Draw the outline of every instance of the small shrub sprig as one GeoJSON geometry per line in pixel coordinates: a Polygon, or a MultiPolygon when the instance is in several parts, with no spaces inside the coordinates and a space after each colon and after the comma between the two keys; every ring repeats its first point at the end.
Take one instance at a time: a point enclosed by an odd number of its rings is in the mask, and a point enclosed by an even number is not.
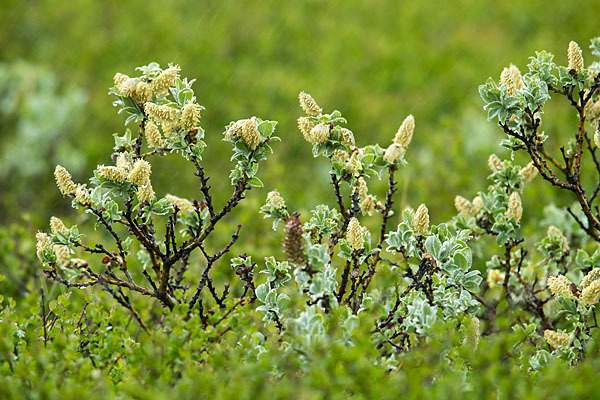
{"type": "MultiPolygon", "coordinates": [[[[193,81],[180,77],[180,67],[171,65],[164,70],[155,62],[137,69],[141,75],[133,77],[117,73],[109,93],[117,98],[113,104],[127,117],[125,125],[138,124],[137,135],[128,128],[123,135],[116,135],[112,164],[98,166],[88,184],[76,184],[67,170],[60,166],[56,166],[55,177],[60,192],[71,199],[73,208],[82,209],[94,216],[97,226],[101,226],[113,240],[113,244],[87,244],[76,226],[68,227],[57,217],[50,220],[51,233],[37,233],[37,253],[44,266],[44,273],[49,278],[71,288],[101,287],[132,312],[142,327],[147,327],[128,296],[133,293],[156,299],[167,309],[182,306],[191,312],[197,304],[203,324],[208,324],[210,311],[205,308],[208,299],[221,308],[226,308],[231,293],[229,283],[221,290],[216,289],[210,274],[225,253],[229,252],[238,239],[241,225],[230,236],[229,242],[213,254],[208,251],[207,242],[219,222],[236,207],[253,186],[263,186],[257,174],[259,164],[272,150],[269,143],[278,139],[274,134],[276,122],[255,117],[229,123],[222,139],[232,144],[236,164],[230,174],[234,193],[220,209],[213,202],[209,180],[201,161],[206,145],[200,121],[202,106],[197,103],[192,87],[193,81]],[[152,158],[165,156],[176,153],[194,165],[203,199],[189,200],[172,194],[156,195],[152,185],[152,158]],[[204,259],[199,281],[193,287],[186,278],[192,254],[198,249],[204,259]],[[158,226],[164,226],[161,239],[158,226]],[[92,259],[100,255],[101,262],[92,259]]],[[[237,270],[243,288],[238,300],[231,302],[234,308],[255,298],[251,270],[237,270]]]]}

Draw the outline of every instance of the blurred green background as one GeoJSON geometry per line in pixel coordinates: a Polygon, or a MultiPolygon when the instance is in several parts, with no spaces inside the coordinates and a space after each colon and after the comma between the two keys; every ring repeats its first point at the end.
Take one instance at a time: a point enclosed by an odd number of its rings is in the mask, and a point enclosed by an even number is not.
{"type": "MultiPolygon", "coordinates": [[[[313,160],[310,149],[296,128],[296,118],[302,114],[296,102],[299,91],[309,91],[327,112],[338,108],[347,118],[359,146],[377,142],[386,147],[407,113],[416,117],[416,134],[407,156],[410,165],[399,173],[402,200],[395,207],[427,203],[434,223],[442,222],[454,214],[453,199],[456,194],[472,197],[487,186],[486,159],[491,151],[508,158],[509,154],[497,145],[503,137],[494,123],[488,123],[476,88],[490,75],[497,78],[503,66],[513,62],[523,70],[534,51],[544,49],[554,53],[559,63],[566,63],[566,49],[570,39],[579,42],[587,57],[589,39],[598,34],[597,14],[579,10],[594,10],[595,0],[581,0],[576,5],[562,0],[489,2],[469,0],[442,3],[435,1],[244,1],[234,0],[203,1],[46,1],[2,0],[0,6],[0,137],[0,223],[17,223],[25,212],[32,218],[31,228],[44,228],[50,215],[70,216],[69,203],[55,190],[52,172],[57,162],[71,170],[76,181],[86,181],[97,164],[108,163],[113,143],[112,133],[124,131],[124,117],[116,115],[107,92],[115,72],[134,74],[134,67],[156,61],[164,66],[171,62],[181,65],[182,75],[198,79],[194,86],[200,104],[206,107],[202,120],[209,146],[205,162],[220,200],[227,198],[231,191],[228,180],[230,146],[220,140],[227,122],[254,115],[279,121],[277,132],[284,141],[275,145],[275,155],[262,165],[259,175],[267,187],[251,192],[245,209],[253,213],[240,218],[252,220],[267,191],[277,187],[293,208],[305,211],[319,203],[332,200],[328,185],[328,166],[325,160],[313,160]]],[[[188,197],[200,197],[191,169],[174,156],[155,164],[153,179],[159,196],[169,192],[188,197]]],[[[527,188],[525,208],[534,216],[554,193],[539,180],[527,188]]],[[[549,106],[545,128],[551,136],[568,137],[568,117],[554,115],[567,109],[549,106]]],[[[370,185],[374,193],[383,196],[383,183],[370,185]]],[[[567,197],[555,200],[567,204],[573,200],[567,197]]],[[[257,230],[268,228],[266,221],[257,230]]]]}

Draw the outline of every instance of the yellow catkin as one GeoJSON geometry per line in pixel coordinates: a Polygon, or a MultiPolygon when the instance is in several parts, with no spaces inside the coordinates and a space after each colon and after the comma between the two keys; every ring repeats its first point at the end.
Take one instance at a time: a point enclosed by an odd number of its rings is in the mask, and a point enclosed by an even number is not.
{"type": "Polygon", "coordinates": [[[167,125],[172,125],[177,122],[178,115],[176,109],[167,105],[158,105],[149,101],[144,104],[144,109],[147,114],[156,122],[167,125]]]}
{"type": "Polygon", "coordinates": [[[322,109],[316,102],[312,97],[312,96],[302,91],[299,95],[299,103],[301,107],[307,115],[314,116],[318,116],[322,114],[322,109]]]}
{"type": "Polygon", "coordinates": [[[509,68],[504,68],[500,76],[500,83],[506,85],[508,95],[513,96],[516,94],[516,86],[513,80],[513,77],[511,72],[509,68]]]}
{"type": "Polygon", "coordinates": [[[137,78],[129,78],[121,82],[121,83],[118,87],[120,92],[123,97],[133,97],[136,93],[136,89],[138,82],[140,82],[141,81],[137,78]]]}
{"type": "Polygon", "coordinates": [[[47,234],[43,232],[37,232],[36,237],[36,246],[37,256],[42,262],[43,258],[43,253],[44,251],[52,246],[52,242],[48,234],[47,234]]]}
{"type": "Polygon", "coordinates": [[[316,124],[308,117],[299,117],[297,121],[298,125],[298,127],[303,136],[306,141],[311,142],[311,138],[310,133],[316,124]]]}
{"type": "Polygon", "coordinates": [[[99,165],[97,168],[101,176],[107,180],[115,182],[122,183],[127,179],[127,173],[121,169],[115,166],[109,166],[99,165]]]}
{"type": "Polygon", "coordinates": [[[550,239],[553,235],[559,237],[562,243],[562,248],[564,249],[568,249],[568,240],[560,230],[554,226],[549,226],[547,233],[547,235],[550,239]]]}
{"type": "Polygon", "coordinates": [[[75,196],[76,201],[85,206],[91,204],[91,200],[90,195],[88,191],[85,187],[86,186],[78,185],[76,189],[75,196]]]}
{"type": "Polygon", "coordinates": [[[511,63],[509,67],[510,72],[512,77],[512,80],[517,90],[518,89],[522,89],[524,86],[524,84],[522,80],[522,76],[520,70],[515,65],[511,63]]]}
{"type": "Polygon", "coordinates": [[[394,163],[397,160],[403,155],[405,150],[404,147],[396,143],[392,143],[386,150],[384,153],[383,157],[384,161],[390,164],[394,163]]]}
{"type": "Polygon", "coordinates": [[[503,168],[503,164],[499,157],[494,154],[491,154],[488,159],[488,166],[492,172],[496,172],[501,169],[503,168]]]}
{"type": "Polygon", "coordinates": [[[597,303],[600,298],[600,280],[595,280],[588,285],[588,286],[584,288],[581,292],[580,298],[581,302],[587,305],[593,305],[597,303]]]}
{"type": "Polygon", "coordinates": [[[142,203],[147,203],[152,202],[155,196],[154,190],[153,189],[149,177],[143,184],[139,186],[137,193],[138,200],[142,203]]]}
{"type": "Polygon", "coordinates": [[[186,199],[182,198],[169,194],[168,193],[165,197],[172,205],[178,207],[180,211],[185,212],[189,212],[194,211],[194,206],[192,202],[186,199]]]}
{"type": "Polygon", "coordinates": [[[477,215],[484,207],[483,201],[482,200],[480,196],[476,196],[472,201],[474,215],[477,215]]]}
{"type": "Polygon", "coordinates": [[[349,222],[346,234],[346,238],[351,248],[357,251],[362,250],[364,246],[363,235],[363,230],[358,220],[354,216],[349,222]]]}
{"type": "Polygon", "coordinates": [[[568,58],[568,68],[571,70],[575,70],[576,73],[581,73],[584,68],[584,62],[581,49],[577,43],[573,41],[570,41],[567,54],[568,58]]]}
{"type": "Polygon", "coordinates": [[[592,283],[595,281],[600,279],[600,268],[594,268],[589,272],[587,273],[581,281],[579,285],[580,289],[584,289],[587,287],[592,283]]]}
{"type": "Polygon", "coordinates": [[[347,172],[354,175],[359,173],[362,170],[361,157],[358,151],[354,151],[356,152],[353,152],[349,159],[346,163],[345,168],[346,172],[347,172]]]}
{"type": "Polygon", "coordinates": [[[455,198],[454,203],[456,209],[459,213],[465,217],[469,218],[475,216],[475,210],[473,204],[465,198],[459,195],[458,194],[455,198]]]}
{"type": "Polygon", "coordinates": [[[126,75],[121,73],[116,73],[113,80],[114,80],[114,82],[115,86],[119,87],[122,83],[129,79],[129,76],[126,75]]]}
{"type": "Polygon", "coordinates": [[[63,266],[69,263],[71,254],[70,253],[69,247],[65,245],[54,245],[53,248],[54,251],[56,256],[56,263],[61,266],[63,266]]]}
{"type": "Polygon", "coordinates": [[[182,108],[181,113],[181,118],[180,123],[182,127],[185,131],[189,131],[196,127],[200,119],[200,115],[202,108],[201,106],[195,103],[190,101],[185,104],[182,108]]]}
{"type": "Polygon", "coordinates": [[[466,332],[465,343],[475,348],[477,347],[479,342],[480,336],[480,322],[477,317],[473,317],[466,325],[466,332]]]}
{"type": "Polygon", "coordinates": [[[67,228],[62,221],[62,220],[54,216],[53,215],[50,219],[50,224],[51,232],[55,235],[59,233],[66,235],[68,234],[68,230],[67,228]]]}
{"type": "Polygon", "coordinates": [[[519,171],[519,174],[523,176],[523,182],[527,183],[532,181],[537,175],[538,171],[533,162],[531,162],[524,167],[519,171]]]}
{"type": "Polygon", "coordinates": [[[267,194],[267,197],[266,204],[271,207],[278,208],[284,208],[286,207],[284,199],[282,197],[277,190],[273,190],[267,194]]]}
{"type": "Polygon", "coordinates": [[[145,185],[149,179],[151,172],[151,164],[144,160],[140,159],[135,162],[133,167],[128,176],[128,180],[133,183],[137,185],[145,185]]]}
{"type": "Polygon", "coordinates": [[[357,190],[358,192],[359,198],[363,199],[367,197],[368,193],[368,187],[366,182],[363,177],[359,177],[353,189],[353,195],[357,190]]]}
{"type": "Polygon", "coordinates": [[[156,124],[150,120],[146,122],[144,130],[147,142],[149,147],[156,148],[160,148],[164,146],[164,142],[163,142],[161,134],[156,124]]]}
{"type": "Polygon", "coordinates": [[[376,205],[374,201],[372,196],[369,195],[362,201],[360,205],[360,209],[363,214],[372,215],[372,214],[376,207],[376,205]]]}
{"type": "Polygon", "coordinates": [[[506,212],[506,216],[508,219],[513,218],[515,219],[517,223],[521,220],[523,210],[520,197],[517,192],[513,192],[509,197],[508,208],[506,212]]]}
{"type": "Polygon", "coordinates": [[[150,84],[151,89],[154,94],[158,95],[167,94],[170,87],[174,86],[180,70],[180,67],[176,65],[169,65],[169,67],[161,72],[150,84]]]}
{"type": "Polygon", "coordinates": [[[126,152],[121,152],[118,157],[117,159],[116,166],[125,173],[127,174],[131,171],[132,167],[131,163],[126,152]]]}
{"type": "Polygon", "coordinates": [[[355,141],[353,133],[349,129],[343,128],[341,130],[340,140],[343,146],[350,147],[350,148],[355,146],[355,141]]]}
{"type": "Polygon", "coordinates": [[[412,224],[414,230],[417,234],[422,235],[428,233],[429,229],[429,219],[428,208],[422,203],[417,209],[412,224]]]}
{"type": "Polygon", "coordinates": [[[547,282],[547,286],[550,291],[555,297],[560,296],[566,296],[569,298],[573,299],[574,295],[570,289],[572,282],[567,278],[563,275],[559,275],[555,277],[549,277],[547,282]]]}
{"type": "Polygon", "coordinates": [[[405,119],[398,130],[395,136],[394,141],[396,144],[400,145],[405,148],[409,145],[412,139],[414,131],[415,125],[415,121],[413,115],[408,115],[405,119]]]}
{"type": "Polygon", "coordinates": [[[225,138],[229,140],[232,140],[236,139],[241,138],[241,134],[243,129],[244,124],[246,120],[242,119],[235,122],[229,127],[225,133],[225,138]]]}
{"type": "Polygon", "coordinates": [[[152,99],[152,91],[151,86],[147,83],[141,80],[136,84],[134,98],[136,99],[138,103],[142,104],[152,99]]]}
{"type": "Polygon", "coordinates": [[[313,127],[309,133],[308,141],[313,144],[317,143],[318,144],[325,142],[330,136],[329,125],[324,123],[320,123],[313,127]]]}
{"type": "Polygon", "coordinates": [[[76,190],[76,186],[72,179],[71,175],[69,173],[63,166],[57,165],[55,169],[54,174],[57,186],[62,195],[68,195],[73,194],[76,190]]]}
{"type": "Polygon", "coordinates": [[[551,330],[544,330],[544,338],[549,345],[555,349],[563,349],[567,348],[570,344],[571,340],[571,335],[563,332],[559,332],[551,330]]]}
{"type": "Polygon", "coordinates": [[[242,126],[241,135],[242,140],[253,150],[259,145],[261,137],[255,121],[253,117],[252,119],[247,119],[242,126]]]}
{"type": "Polygon", "coordinates": [[[347,152],[343,150],[338,149],[334,151],[332,155],[332,158],[345,163],[349,158],[349,156],[347,152]]]}

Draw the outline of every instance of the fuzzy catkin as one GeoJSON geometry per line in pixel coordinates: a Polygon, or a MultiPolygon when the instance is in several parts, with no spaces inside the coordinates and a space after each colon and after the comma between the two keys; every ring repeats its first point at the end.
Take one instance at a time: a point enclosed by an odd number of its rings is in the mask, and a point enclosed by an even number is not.
{"type": "Polygon", "coordinates": [[[185,104],[182,108],[181,113],[181,119],[180,123],[183,129],[186,131],[192,130],[198,123],[200,119],[200,114],[202,107],[195,103],[190,101],[185,104]]]}
{"type": "Polygon", "coordinates": [[[459,195],[458,194],[455,198],[454,203],[455,207],[460,214],[467,218],[469,218],[475,216],[475,210],[473,204],[470,202],[465,198],[459,195]]]}
{"type": "Polygon", "coordinates": [[[119,86],[124,82],[129,79],[129,76],[126,75],[121,73],[116,73],[113,80],[115,85],[116,86],[118,87],[119,86]]]}
{"type": "Polygon", "coordinates": [[[575,70],[576,73],[581,73],[584,68],[584,62],[581,49],[577,43],[573,41],[570,41],[567,54],[568,58],[568,68],[571,70],[575,70]]]}
{"type": "Polygon", "coordinates": [[[304,138],[307,142],[311,142],[311,138],[310,133],[316,124],[308,117],[299,117],[297,121],[298,125],[298,127],[304,138]]]}
{"type": "Polygon", "coordinates": [[[185,212],[189,212],[194,211],[194,206],[192,202],[186,199],[175,196],[170,194],[166,194],[165,197],[172,205],[177,207],[180,211],[185,212]]]}
{"type": "Polygon", "coordinates": [[[550,239],[553,235],[559,237],[562,243],[562,248],[564,249],[568,249],[568,243],[567,239],[564,235],[559,229],[552,225],[548,227],[547,235],[550,239]]]}
{"type": "Polygon", "coordinates": [[[503,168],[503,164],[501,160],[495,154],[491,154],[488,159],[488,166],[492,172],[496,172],[501,169],[503,168]]]}
{"type": "Polygon", "coordinates": [[[517,224],[521,219],[523,211],[521,200],[519,195],[517,192],[513,192],[509,197],[508,208],[506,212],[506,216],[508,219],[512,218],[516,219],[517,224]]]}
{"type": "Polygon", "coordinates": [[[374,201],[372,196],[367,196],[361,203],[360,205],[360,209],[363,214],[372,215],[372,214],[376,207],[376,205],[374,201]]]}
{"type": "Polygon", "coordinates": [[[52,246],[52,242],[48,234],[47,234],[43,232],[37,232],[36,237],[36,245],[37,257],[41,260],[39,261],[43,261],[43,253],[44,251],[52,246]]]}
{"type": "Polygon", "coordinates": [[[267,194],[267,198],[266,203],[268,206],[281,209],[286,207],[284,199],[282,197],[277,190],[273,190],[267,194]]]}
{"type": "Polygon", "coordinates": [[[359,177],[356,183],[353,188],[353,195],[357,190],[358,192],[359,198],[363,199],[367,197],[368,193],[368,187],[366,182],[364,178],[363,177],[359,177]]]}
{"type": "Polygon", "coordinates": [[[122,183],[127,179],[127,173],[123,170],[115,166],[111,166],[99,165],[97,169],[101,176],[107,180],[115,182],[122,183]]]}
{"type": "Polygon", "coordinates": [[[176,122],[178,117],[176,109],[167,105],[158,105],[149,101],[144,104],[144,109],[147,114],[156,122],[167,125],[172,125],[176,122]]]}
{"type": "Polygon", "coordinates": [[[62,195],[66,196],[72,194],[76,191],[76,186],[72,179],[71,175],[69,173],[63,166],[57,165],[55,169],[54,174],[57,186],[62,195]]]}
{"type": "Polygon", "coordinates": [[[579,285],[581,289],[585,289],[587,287],[592,283],[597,280],[600,279],[600,268],[594,268],[586,274],[582,280],[581,280],[579,285]]]}
{"type": "Polygon", "coordinates": [[[472,201],[474,215],[476,215],[484,208],[484,204],[480,196],[476,196],[472,201]]]}
{"type": "Polygon", "coordinates": [[[144,131],[148,145],[149,147],[156,148],[161,148],[164,144],[160,132],[158,128],[154,122],[149,119],[146,123],[144,131]]]}
{"type": "Polygon", "coordinates": [[[59,233],[66,235],[68,234],[68,230],[67,228],[62,221],[62,220],[54,216],[53,215],[50,219],[50,224],[51,232],[55,235],[59,233]]]}
{"type": "Polygon", "coordinates": [[[90,195],[88,191],[85,187],[86,186],[78,185],[76,189],[75,196],[76,201],[85,206],[91,204],[91,200],[90,195]]]}
{"type": "Polygon", "coordinates": [[[394,163],[397,160],[401,157],[404,152],[404,147],[396,143],[392,143],[386,150],[383,157],[384,161],[385,161],[390,164],[394,163]]]}
{"type": "Polygon", "coordinates": [[[580,298],[581,302],[587,305],[593,305],[597,303],[600,298],[600,280],[595,280],[588,285],[588,286],[584,288],[581,292],[580,298]]]}
{"type": "Polygon", "coordinates": [[[58,244],[53,246],[53,249],[55,253],[56,257],[56,263],[61,266],[63,266],[69,263],[70,259],[70,251],[68,246],[64,245],[58,245],[58,244]]]}
{"type": "Polygon", "coordinates": [[[296,214],[288,217],[284,229],[284,238],[282,242],[282,246],[287,260],[297,265],[302,265],[306,264],[306,259],[304,255],[304,247],[302,235],[303,231],[301,222],[298,215],[296,214]]]}
{"type": "Polygon", "coordinates": [[[571,341],[571,337],[568,333],[559,332],[551,330],[544,330],[544,338],[548,344],[552,347],[556,349],[563,349],[568,347],[571,341]]]}
{"type": "Polygon", "coordinates": [[[507,92],[509,96],[514,96],[516,93],[516,86],[513,80],[513,77],[511,72],[509,68],[504,68],[501,74],[500,79],[500,83],[506,85],[507,89],[507,92]]]}
{"type": "Polygon", "coordinates": [[[145,185],[148,180],[149,184],[149,179],[151,172],[151,164],[144,160],[140,159],[135,162],[133,167],[128,176],[128,180],[134,184],[139,185],[145,185]]]}
{"type": "Polygon", "coordinates": [[[351,248],[356,251],[362,250],[364,247],[363,234],[363,230],[358,220],[354,216],[349,222],[346,234],[346,239],[351,248]]]}
{"type": "Polygon", "coordinates": [[[322,114],[322,109],[316,102],[312,97],[312,96],[302,91],[299,95],[299,103],[301,107],[307,115],[314,116],[318,116],[322,114]]]}
{"type": "Polygon", "coordinates": [[[342,128],[341,131],[340,140],[343,146],[350,147],[350,148],[355,146],[355,141],[353,133],[349,129],[345,128],[342,128]]]}
{"type": "Polygon", "coordinates": [[[575,297],[570,289],[572,282],[567,278],[563,275],[559,275],[555,277],[549,277],[547,282],[547,286],[550,291],[552,295],[556,297],[562,295],[572,299],[575,297]]]}
{"type": "Polygon", "coordinates": [[[330,134],[329,125],[324,123],[320,123],[313,127],[310,131],[308,137],[308,142],[315,144],[315,143],[319,144],[324,142],[328,139],[330,134]]]}
{"type": "Polygon", "coordinates": [[[139,186],[137,193],[138,200],[142,203],[151,203],[155,196],[154,190],[153,189],[149,178],[147,178],[147,179],[143,184],[139,186]]]}
{"type": "Polygon", "coordinates": [[[515,65],[511,63],[509,67],[513,83],[514,84],[516,89],[522,89],[524,86],[521,73],[519,69],[515,65]]]}
{"type": "Polygon", "coordinates": [[[337,149],[333,152],[332,157],[334,159],[340,161],[344,163],[348,161],[349,157],[348,153],[346,151],[338,149],[337,149]]]}
{"type": "Polygon", "coordinates": [[[259,145],[261,137],[257,127],[256,121],[253,119],[247,119],[243,124],[240,134],[243,141],[253,150],[259,145]]]}
{"type": "Polygon", "coordinates": [[[473,317],[466,326],[466,332],[465,343],[472,346],[475,349],[478,345],[480,337],[480,322],[477,317],[473,317]]]}
{"type": "Polygon", "coordinates": [[[417,209],[412,224],[413,228],[417,234],[422,235],[426,234],[429,230],[429,219],[428,208],[422,203],[417,209]]]}
{"type": "Polygon", "coordinates": [[[530,182],[537,176],[538,172],[538,171],[533,162],[531,162],[524,167],[519,171],[519,174],[523,176],[523,182],[526,183],[530,182]]]}
{"type": "Polygon", "coordinates": [[[409,145],[412,139],[414,131],[415,125],[415,121],[413,115],[408,115],[402,123],[395,136],[394,141],[395,143],[400,145],[405,148],[409,145]]]}
{"type": "Polygon", "coordinates": [[[132,166],[130,161],[129,160],[127,153],[123,152],[121,153],[120,153],[117,159],[116,166],[125,173],[128,174],[131,170],[132,166]]]}
{"type": "Polygon", "coordinates": [[[162,71],[155,79],[151,81],[150,85],[152,92],[157,95],[160,95],[168,93],[168,89],[174,85],[179,73],[180,69],[178,65],[173,65],[169,64],[169,68],[162,71]]]}
{"type": "Polygon", "coordinates": [[[358,151],[354,151],[356,152],[353,152],[349,159],[346,163],[345,168],[346,172],[347,172],[354,175],[359,173],[362,169],[361,157],[358,151]]]}

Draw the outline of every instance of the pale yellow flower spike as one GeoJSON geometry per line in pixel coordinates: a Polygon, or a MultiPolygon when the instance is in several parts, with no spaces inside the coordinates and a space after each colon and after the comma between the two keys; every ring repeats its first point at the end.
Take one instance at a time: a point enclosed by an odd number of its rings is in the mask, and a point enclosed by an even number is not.
{"type": "Polygon", "coordinates": [[[345,168],[346,172],[350,173],[354,175],[358,174],[362,169],[362,166],[359,152],[357,151],[352,153],[351,157],[349,159],[346,163],[345,168]]]}
{"type": "Polygon", "coordinates": [[[55,235],[59,233],[66,235],[68,234],[68,230],[67,228],[62,221],[62,220],[54,216],[52,216],[50,220],[50,224],[51,232],[55,235]]]}
{"type": "Polygon", "coordinates": [[[330,134],[329,129],[329,125],[324,123],[320,123],[312,128],[309,134],[309,142],[314,144],[315,143],[323,143],[328,139],[330,134]]]}
{"type": "Polygon", "coordinates": [[[349,222],[346,234],[346,239],[349,243],[350,247],[356,251],[364,249],[363,232],[362,227],[357,219],[354,216],[349,222]]]}
{"type": "Polygon", "coordinates": [[[55,169],[54,174],[57,186],[62,195],[68,195],[73,194],[76,190],[76,186],[72,179],[71,175],[69,173],[63,166],[57,165],[55,169]]]}
{"type": "Polygon", "coordinates": [[[170,64],[168,68],[164,70],[150,83],[151,89],[153,94],[159,95],[168,93],[168,89],[173,86],[174,86],[180,70],[180,67],[177,65],[174,66],[170,64]]]}
{"type": "Polygon", "coordinates": [[[519,195],[517,192],[513,192],[509,198],[508,205],[508,209],[505,216],[509,219],[514,217],[517,223],[522,219],[523,210],[521,200],[519,195]]]}
{"type": "Polygon", "coordinates": [[[44,251],[52,246],[52,242],[48,234],[47,234],[43,232],[37,232],[36,237],[36,244],[37,256],[42,262],[43,258],[43,253],[44,251]]]}
{"type": "Polygon", "coordinates": [[[146,160],[138,159],[135,163],[130,173],[129,172],[128,180],[133,183],[137,185],[144,185],[148,182],[149,185],[149,179],[151,172],[151,166],[146,160]]]}
{"type": "Polygon", "coordinates": [[[509,68],[504,68],[501,74],[500,79],[500,83],[506,85],[507,89],[508,95],[513,96],[516,94],[516,86],[513,80],[513,77],[511,72],[509,68]]]}
{"type": "Polygon", "coordinates": [[[553,296],[558,297],[556,296],[563,295],[569,298],[573,299],[575,298],[570,288],[571,284],[572,284],[570,280],[563,275],[559,275],[555,277],[549,277],[547,282],[547,286],[553,296]]]}
{"type": "Polygon", "coordinates": [[[155,195],[154,191],[151,184],[149,177],[143,184],[139,186],[137,193],[138,200],[142,203],[150,202],[154,199],[155,195]]]}
{"type": "Polygon", "coordinates": [[[467,200],[467,199],[459,195],[458,194],[455,198],[454,203],[457,210],[460,214],[467,218],[469,218],[475,216],[475,209],[472,203],[467,200]]]}
{"type": "Polygon", "coordinates": [[[196,127],[200,119],[200,115],[202,108],[201,106],[195,103],[190,101],[185,104],[182,108],[181,115],[181,120],[180,122],[182,127],[185,131],[189,131],[196,127]]]}
{"type": "Polygon", "coordinates": [[[284,208],[286,207],[284,199],[282,197],[277,190],[273,190],[267,194],[267,199],[266,201],[267,205],[276,208],[284,208]]]}
{"type": "Polygon", "coordinates": [[[164,144],[162,138],[161,134],[157,126],[150,119],[146,123],[144,131],[148,145],[149,147],[156,148],[162,148],[164,144]]]}
{"type": "Polygon", "coordinates": [[[568,333],[558,332],[551,330],[544,330],[544,338],[548,344],[552,347],[556,349],[563,349],[568,347],[571,341],[571,337],[568,333]]]}
{"type": "Polygon", "coordinates": [[[475,349],[478,345],[480,337],[480,322],[477,317],[473,317],[468,323],[466,327],[466,332],[465,343],[472,346],[475,349]]]}
{"type": "Polygon", "coordinates": [[[422,235],[428,233],[429,229],[429,216],[427,207],[422,203],[417,209],[415,216],[412,223],[413,228],[417,234],[422,235]]]}
{"type": "Polygon", "coordinates": [[[125,173],[127,174],[131,171],[132,167],[126,152],[121,152],[118,157],[117,159],[116,166],[125,173]]]}
{"type": "Polygon", "coordinates": [[[301,107],[307,115],[314,116],[318,116],[322,114],[322,109],[310,95],[302,91],[299,95],[299,102],[301,107]]]}
{"type": "Polygon", "coordinates": [[[347,147],[354,147],[355,145],[355,141],[353,133],[349,129],[343,128],[341,130],[341,136],[340,140],[342,144],[343,145],[347,147]]]}
{"type": "Polygon", "coordinates": [[[519,174],[523,176],[523,182],[527,183],[532,181],[537,175],[538,171],[533,162],[530,162],[527,166],[523,167],[519,172],[519,174]]]}
{"type": "Polygon", "coordinates": [[[472,201],[474,215],[477,215],[484,207],[483,201],[482,200],[480,196],[476,196],[472,201]]]}
{"type": "Polygon", "coordinates": [[[71,254],[68,246],[64,245],[55,245],[54,244],[53,249],[56,255],[56,263],[61,266],[63,266],[69,263],[71,254]]]}
{"type": "Polygon", "coordinates": [[[384,161],[385,161],[390,164],[394,163],[397,160],[403,155],[405,150],[404,147],[396,143],[392,143],[386,150],[383,157],[384,161]]]}
{"type": "Polygon", "coordinates": [[[118,87],[124,82],[130,78],[126,75],[121,73],[116,73],[114,77],[114,84],[118,87]]]}
{"type": "Polygon", "coordinates": [[[167,125],[171,125],[175,124],[178,118],[177,110],[167,105],[158,105],[147,101],[144,105],[144,109],[147,114],[156,122],[167,125]]]}
{"type": "Polygon", "coordinates": [[[576,73],[581,73],[584,68],[584,62],[582,54],[582,51],[577,43],[573,41],[570,41],[567,54],[568,58],[568,68],[571,70],[575,70],[576,73]]]}
{"type": "Polygon", "coordinates": [[[580,289],[584,289],[590,285],[595,281],[600,279],[600,268],[594,268],[589,272],[587,273],[581,281],[579,285],[580,289]]]}
{"type": "Polygon", "coordinates": [[[522,76],[520,70],[515,65],[511,63],[509,67],[510,73],[511,71],[512,80],[517,90],[518,89],[522,89],[524,86],[524,84],[522,80],[522,76]]]}
{"type": "Polygon", "coordinates": [[[316,124],[315,123],[311,121],[309,117],[299,117],[297,121],[298,125],[298,127],[304,138],[307,142],[311,142],[311,138],[310,133],[316,124]]]}
{"type": "Polygon", "coordinates": [[[170,194],[166,194],[165,197],[171,204],[178,207],[180,211],[185,212],[189,212],[194,211],[194,207],[192,202],[186,199],[182,198],[170,194]]]}
{"type": "Polygon", "coordinates": [[[360,207],[361,212],[364,214],[372,215],[372,214],[375,209],[376,205],[374,201],[372,196],[369,195],[361,202],[360,207]]]}
{"type": "Polygon", "coordinates": [[[581,302],[587,305],[593,305],[597,303],[600,298],[600,280],[594,280],[591,284],[582,290],[580,298],[581,302]]]}
{"type": "Polygon", "coordinates": [[[503,164],[499,157],[494,154],[491,154],[488,159],[488,165],[490,169],[492,172],[496,172],[501,169],[503,168],[503,164]]]}
{"type": "Polygon", "coordinates": [[[236,139],[241,137],[242,131],[246,120],[238,120],[230,126],[230,128],[226,131],[225,136],[226,139],[231,140],[236,139]]]}
{"type": "Polygon", "coordinates": [[[110,181],[122,183],[127,179],[127,173],[121,169],[115,166],[109,166],[99,165],[97,168],[101,176],[110,181]]]}
{"type": "Polygon", "coordinates": [[[76,189],[75,196],[76,201],[85,206],[91,204],[91,200],[90,195],[88,191],[85,187],[86,186],[78,185],[76,189]]]}
{"type": "Polygon", "coordinates": [[[257,125],[254,119],[246,119],[242,127],[241,135],[242,140],[253,150],[259,145],[261,137],[260,138],[260,133],[258,130],[257,125]]]}
{"type": "Polygon", "coordinates": [[[415,125],[415,121],[413,115],[408,115],[405,119],[398,130],[395,136],[394,141],[395,143],[400,145],[406,148],[410,143],[412,139],[414,131],[415,125]]]}

